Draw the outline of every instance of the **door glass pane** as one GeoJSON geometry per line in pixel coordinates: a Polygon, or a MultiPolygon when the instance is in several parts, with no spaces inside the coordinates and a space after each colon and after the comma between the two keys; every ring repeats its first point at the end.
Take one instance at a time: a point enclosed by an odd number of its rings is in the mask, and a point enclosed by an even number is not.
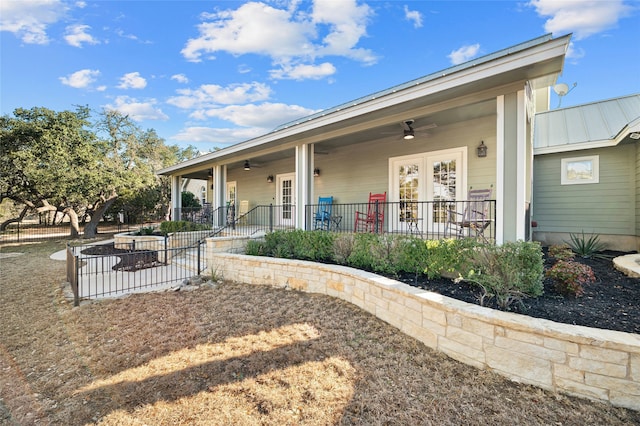
{"type": "Polygon", "coordinates": [[[292,219],[292,208],[293,196],[292,179],[286,179],[282,181],[282,192],[281,196],[282,202],[282,219],[292,219]]]}
{"type": "MultiPolygon", "coordinates": [[[[432,180],[433,178],[433,201],[455,201],[456,187],[456,159],[450,159],[452,160],[437,161],[433,163],[432,180]]],[[[439,223],[446,222],[447,218],[447,205],[444,203],[434,203],[433,218],[433,223],[439,223]]]]}
{"type": "Polygon", "coordinates": [[[417,218],[417,213],[419,197],[419,190],[418,186],[419,178],[419,168],[417,164],[408,164],[399,166],[399,191],[400,213],[400,222],[405,222],[412,219],[417,218]]]}

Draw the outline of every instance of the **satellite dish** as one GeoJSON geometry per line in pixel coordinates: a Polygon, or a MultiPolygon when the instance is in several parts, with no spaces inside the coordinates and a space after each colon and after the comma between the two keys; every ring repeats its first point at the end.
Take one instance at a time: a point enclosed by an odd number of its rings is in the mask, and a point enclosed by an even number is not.
{"type": "Polygon", "coordinates": [[[568,85],[564,83],[559,83],[554,86],[553,89],[559,98],[558,107],[559,108],[561,104],[563,96],[565,96],[577,86],[577,82],[572,84],[574,85],[572,86],[570,90],[568,85]]]}
{"type": "Polygon", "coordinates": [[[558,96],[562,96],[566,95],[569,91],[569,87],[567,84],[563,83],[559,83],[554,86],[554,90],[555,92],[558,96]]]}

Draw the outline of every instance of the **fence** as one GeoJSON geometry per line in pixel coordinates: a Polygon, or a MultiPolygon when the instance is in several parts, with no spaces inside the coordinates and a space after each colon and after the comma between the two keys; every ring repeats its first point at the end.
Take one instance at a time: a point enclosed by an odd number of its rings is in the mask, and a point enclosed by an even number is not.
{"type": "Polygon", "coordinates": [[[200,275],[206,268],[206,244],[201,240],[188,247],[170,247],[166,245],[159,247],[155,241],[134,241],[128,245],[124,243],[112,243],[99,245],[67,246],[67,278],[74,294],[74,303],[77,307],[82,300],[104,297],[115,297],[127,294],[154,289],[171,288],[196,275],[200,275]]]}
{"type": "MultiPolygon", "coordinates": [[[[66,239],[71,238],[71,226],[67,223],[56,225],[50,225],[36,224],[27,221],[23,222],[10,223],[5,230],[0,232],[0,242],[16,242],[39,241],[54,239],[66,239]]],[[[97,234],[103,234],[125,232],[136,229],[142,225],[138,224],[113,223],[103,222],[98,225],[97,234]]],[[[82,226],[81,224],[79,236],[83,236],[82,226]]]]}
{"type": "Polygon", "coordinates": [[[426,239],[477,237],[489,241],[495,241],[495,200],[483,201],[449,201],[395,202],[332,204],[330,208],[319,204],[307,205],[305,212],[305,230],[323,229],[338,232],[364,232],[401,234],[417,236],[426,239]]]}

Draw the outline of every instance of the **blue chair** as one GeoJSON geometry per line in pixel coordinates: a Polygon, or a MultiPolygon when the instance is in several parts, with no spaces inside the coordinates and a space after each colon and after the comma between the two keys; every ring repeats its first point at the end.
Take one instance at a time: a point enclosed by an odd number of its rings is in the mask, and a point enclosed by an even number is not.
{"type": "Polygon", "coordinates": [[[314,214],[314,230],[329,230],[331,225],[331,217],[332,211],[333,197],[332,196],[328,197],[319,197],[318,205],[318,209],[314,214]]]}

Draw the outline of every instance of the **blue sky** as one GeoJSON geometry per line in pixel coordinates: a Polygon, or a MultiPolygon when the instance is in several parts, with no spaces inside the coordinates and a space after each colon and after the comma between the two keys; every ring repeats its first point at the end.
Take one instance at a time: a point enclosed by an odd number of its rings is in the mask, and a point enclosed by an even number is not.
{"type": "MultiPolygon", "coordinates": [[[[154,128],[168,144],[193,145],[204,152],[264,134],[278,125],[548,33],[558,36],[574,34],[560,82],[576,87],[561,100],[564,107],[640,92],[640,37],[637,24],[640,13],[640,2],[619,0],[581,1],[536,0],[530,1],[420,1],[284,0],[245,2],[227,1],[121,1],[1,0],[0,5],[0,114],[11,114],[15,108],[43,107],[60,111],[84,104],[95,110],[116,109],[134,119],[142,129],[154,128]]],[[[554,96],[550,107],[557,108],[559,100],[554,96]]]]}

